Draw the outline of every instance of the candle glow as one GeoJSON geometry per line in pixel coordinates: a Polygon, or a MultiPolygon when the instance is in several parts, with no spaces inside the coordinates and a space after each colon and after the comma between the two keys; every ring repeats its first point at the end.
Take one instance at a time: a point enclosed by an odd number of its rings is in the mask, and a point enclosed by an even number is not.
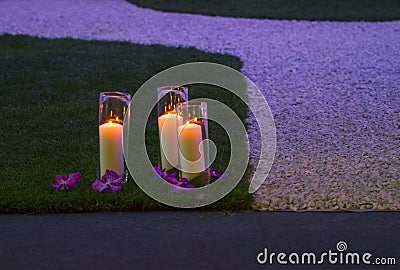
{"type": "Polygon", "coordinates": [[[179,150],[181,165],[182,177],[186,178],[189,180],[193,179],[200,175],[205,169],[204,151],[203,151],[201,143],[203,138],[202,137],[202,131],[200,125],[192,122],[187,121],[185,124],[178,127],[178,132],[179,150]]]}
{"type": "Polygon", "coordinates": [[[122,138],[123,126],[119,122],[118,116],[116,119],[111,119],[107,122],[99,126],[100,155],[100,171],[103,176],[107,169],[113,170],[119,174],[124,173],[124,162],[122,142],[122,138]]]}
{"type": "Polygon", "coordinates": [[[178,121],[178,125],[181,125],[183,122],[183,118],[175,113],[169,112],[163,115],[158,118],[159,134],[160,138],[161,164],[161,168],[167,171],[177,167],[179,162],[178,149],[177,129],[177,125],[176,121],[178,121]]]}

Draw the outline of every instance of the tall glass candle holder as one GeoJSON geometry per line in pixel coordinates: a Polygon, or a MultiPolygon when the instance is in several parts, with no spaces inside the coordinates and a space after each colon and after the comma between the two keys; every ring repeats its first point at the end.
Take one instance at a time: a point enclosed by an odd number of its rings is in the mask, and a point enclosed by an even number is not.
{"type": "Polygon", "coordinates": [[[177,106],[176,120],[178,132],[179,161],[181,177],[188,179],[188,183],[197,186],[202,186],[208,184],[210,180],[209,159],[208,130],[207,102],[194,102],[190,101],[177,106]]]}
{"type": "MultiPolygon", "coordinates": [[[[186,102],[188,98],[188,88],[181,86],[165,86],[157,88],[158,94],[158,117],[159,139],[160,144],[159,167],[168,172],[176,172],[179,164],[177,131],[176,116],[176,107],[183,102],[186,102]]],[[[180,117],[177,122],[181,121],[180,117]]]]}
{"type": "Polygon", "coordinates": [[[123,153],[122,137],[123,131],[123,123],[129,104],[131,97],[129,93],[113,92],[100,92],[99,113],[99,135],[100,157],[100,176],[105,174],[106,170],[112,170],[121,175],[125,173],[125,165],[123,153]]]}

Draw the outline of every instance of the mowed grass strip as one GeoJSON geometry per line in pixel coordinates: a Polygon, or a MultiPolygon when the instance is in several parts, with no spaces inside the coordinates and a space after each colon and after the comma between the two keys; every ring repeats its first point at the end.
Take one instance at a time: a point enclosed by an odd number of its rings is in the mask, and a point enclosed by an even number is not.
{"type": "MultiPolygon", "coordinates": [[[[166,68],[179,64],[196,61],[206,61],[220,63],[239,70],[243,63],[235,56],[205,53],[192,48],[173,48],[161,46],[147,46],[118,42],[84,41],[68,39],[53,40],[21,36],[2,35],[0,39],[0,96],[1,104],[0,117],[2,124],[0,130],[0,213],[35,213],[133,211],[171,209],[150,198],[131,181],[125,185],[120,193],[94,193],[89,186],[96,179],[99,160],[98,137],[98,105],[99,93],[103,91],[125,91],[132,94],[150,77],[166,68]],[[75,190],[63,192],[54,191],[50,186],[56,174],[66,174],[78,171],[82,173],[82,179],[75,190]]],[[[221,201],[201,209],[214,210],[231,210],[250,209],[253,197],[247,192],[248,184],[244,178],[237,188],[221,201]]],[[[205,96],[223,101],[235,108],[242,120],[246,117],[246,106],[231,95],[223,91],[217,91],[212,87],[193,87],[192,96],[205,96]]],[[[221,149],[216,166],[221,171],[229,158],[229,151],[221,149]]],[[[214,139],[218,145],[223,145],[227,138],[225,133],[213,131],[214,139]]],[[[150,150],[158,148],[157,139],[154,135],[148,141],[150,150]]],[[[150,134],[157,134],[156,125],[149,125],[150,134]]]]}
{"type": "Polygon", "coordinates": [[[141,7],[150,8],[163,11],[172,12],[188,13],[228,17],[261,18],[295,20],[328,21],[388,21],[400,19],[400,1],[396,0],[233,0],[231,1],[217,0],[129,0],[127,1],[141,7]]]}

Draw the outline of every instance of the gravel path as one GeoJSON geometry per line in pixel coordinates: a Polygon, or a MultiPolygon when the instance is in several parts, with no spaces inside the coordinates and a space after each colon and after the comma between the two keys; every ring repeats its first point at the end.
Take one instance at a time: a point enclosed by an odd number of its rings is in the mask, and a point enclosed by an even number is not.
{"type": "MultiPolygon", "coordinates": [[[[135,7],[122,0],[38,0],[0,1],[0,33],[21,34],[51,38],[73,37],[78,39],[123,40],[144,44],[159,44],[173,46],[193,46],[204,51],[234,54],[245,63],[242,71],[258,85],[267,99],[274,115],[278,140],[276,159],[266,182],[256,194],[255,208],[266,210],[289,209],[295,210],[326,209],[382,209],[400,210],[400,48],[400,22],[369,23],[361,22],[316,22],[239,19],[159,12],[135,7]]],[[[257,99],[249,93],[252,102],[257,99]]],[[[257,140],[253,133],[252,139],[257,140]]]]}

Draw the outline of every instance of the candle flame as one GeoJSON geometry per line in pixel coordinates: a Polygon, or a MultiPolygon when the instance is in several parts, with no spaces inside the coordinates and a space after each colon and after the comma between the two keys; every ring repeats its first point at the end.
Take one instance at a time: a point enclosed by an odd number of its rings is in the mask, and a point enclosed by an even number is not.
{"type": "Polygon", "coordinates": [[[113,118],[109,119],[108,122],[105,122],[109,125],[112,125],[114,123],[118,123],[123,122],[119,119],[118,115],[115,119],[113,118]]]}

